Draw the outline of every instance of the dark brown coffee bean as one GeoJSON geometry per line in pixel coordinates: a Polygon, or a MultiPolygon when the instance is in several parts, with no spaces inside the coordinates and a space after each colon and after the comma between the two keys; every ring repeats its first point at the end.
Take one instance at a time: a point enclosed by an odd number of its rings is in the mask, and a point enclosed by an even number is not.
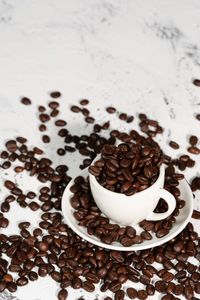
{"type": "Polygon", "coordinates": [[[156,235],[159,239],[160,238],[168,234],[169,232],[169,230],[164,228],[163,229],[159,229],[156,233],[156,235]]]}
{"type": "Polygon", "coordinates": [[[38,203],[34,201],[33,201],[28,204],[28,205],[31,210],[34,211],[38,210],[40,207],[38,203]]]}
{"type": "Polygon", "coordinates": [[[88,105],[89,104],[89,100],[86,99],[82,99],[80,102],[81,105],[84,106],[88,105]]]}
{"type": "Polygon", "coordinates": [[[198,79],[194,79],[193,82],[194,85],[198,87],[200,86],[200,80],[198,79]]]}
{"type": "Polygon", "coordinates": [[[31,270],[28,274],[29,279],[32,281],[34,281],[38,279],[38,276],[36,272],[32,271],[31,270]]]}
{"type": "Polygon", "coordinates": [[[1,211],[4,212],[8,212],[10,209],[10,204],[7,202],[2,202],[1,207],[1,211]]]}
{"type": "Polygon", "coordinates": [[[0,228],[7,228],[9,223],[9,220],[8,219],[3,217],[4,218],[0,218],[0,228]]]}
{"type": "Polygon", "coordinates": [[[24,276],[23,276],[19,278],[18,278],[16,282],[17,286],[23,286],[27,284],[28,284],[28,278],[24,276]]]}
{"type": "Polygon", "coordinates": [[[58,91],[52,91],[50,94],[51,97],[53,98],[57,98],[61,97],[61,93],[58,91]]]}
{"type": "Polygon", "coordinates": [[[88,170],[91,174],[95,176],[99,176],[101,172],[101,171],[98,167],[94,166],[89,166],[88,170]]]}
{"type": "Polygon", "coordinates": [[[87,280],[82,283],[82,288],[86,291],[91,293],[92,292],[95,290],[95,286],[94,285],[91,281],[87,280]]]}
{"type": "Polygon", "coordinates": [[[197,136],[191,135],[189,139],[189,143],[193,146],[194,146],[198,143],[198,139],[197,136]]]}
{"type": "Polygon", "coordinates": [[[170,147],[174,149],[179,149],[180,146],[174,141],[170,141],[169,144],[170,147]]]}
{"type": "Polygon", "coordinates": [[[167,289],[166,284],[164,281],[158,281],[155,283],[155,287],[156,291],[158,291],[160,293],[165,293],[166,291],[166,287],[167,289]]]}
{"type": "Polygon", "coordinates": [[[194,295],[194,291],[192,287],[190,285],[186,285],[184,289],[184,294],[187,300],[188,299],[192,299],[192,298],[194,295]]]}
{"type": "Polygon", "coordinates": [[[118,290],[115,294],[114,299],[117,300],[123,300],[125,295],[125,292],[122,290],[118,290]]]}
{"type": "Polygon", "coordinates": [[[66,153],[65,149],[61,148],[58,148],[57,150],[57,154],[61,156],[65,155],[66,153]]]}
{"type": "Polygon", "coordinates": [[[47,129],[46,125],[42,124],[39,126],[39,131],[43,132],[47,130],[47,129]]]}
{"type": "Polygon", "coordinates": [[[77,106],[73,105],[72,107],[71,105],[71,111],[75,112],[76,113],[80,112],[81,110],[82,109],[77,106]]]}
{"type": "Polygon", "coordinates": [[[25,97],[21,98],[21,103],[25,105],[31,105],[31,100],[29,98],[25,97]]]}
{"type": "Polygon", "coordinates": [[[14,282],[8,282],[6,285],[7,288],[9,292],[13,293],[16,292],[17,288],[17,284],[14,282]]]}
{"type": "Polygon", "coordinates": [[[47,135],[43,135],[42,137],[42,141],[45,143],[49,143],[50,141],[50,137],[47,135]]]}
{"type": "Polygon", "coordinates": [[[68,296],[68,293],[66,289],[61,289],[58,294],[58,300],[66,300],[68,296]]]}
{"type": "Polygon", "coordinates": [[[30,199],[34,199],[36,196],[37,195],[33,192],[31,191],[27,193],[26,197],[30,199]]]}
{"type": "Polygon", "coordinates": [[[142,233],[141,231],[141,237],[145,240],[151,240],[152,239],[152,235],[147,231],[143,231],[142,233]]]}
{"type": "Polygon", "coordinates": [[[109,114],[112,114],[116,112],[116,109],[115,108],[110,106],[111,107],[107,107],[106,110],[109,114]]]}
{"type": "Polygon", "coordinates": [[[138,294],[136,289],[132,288],[127,288],[126,293],[127,291],[127,294],[130,299],[134,299],[137,298],[138,294]]]}
{"type": "Polygon", "coordinates": [[[200,149],[194,146],[190,146],[192,147],[188,147],[187,150],[188,152],[196,155],[200,154],[200,149]]]}
{"type": "Polygon", "coordinates": [[[147,294],[151,296],[155,294],[155,288],[152,284],[148,284],[146,287],[146,290],[147,294]]]}
{"type": "Polygon", "coordinates": [[[12,190],[14,187],[15,189],[15,183],[11,182],[13,181],[7,180],[4,182],[4,185],[7,189],[12,190]]]}
{"type": "Polygon", "coordinates": [[[62,127],[66,125],[67,124],[65,120],[63,120],[59,119],[61,120],[56,120],[55,123],[56,126],[62,127]]]}
{"type": "Polygon", "coordinates": [[[194,210],[193,209],[192,218],[199,220],[200,218],[200,211],[194,210]]]}
{"type": "Polygon", "coordinates": [[[94,123],[95,119],[93,117],[89,117],[89,116],[85,118],[85,122],[89,123],[91,123],[89,124],[94,123]]]}
{"type": "Polygon", "coordinates": [[[43,123],[45,123],[49,121],[50,119],[49,115],[45,113],[41,113],[39,116],[39,120],[43,123]]]}
{"type": "Polygon", "coordinates": [[[138,293],[137,297],[139,297],[137,298],[143,300],[147,299],[148,295],[146,291],[144,290],[139,290],[138,293]]]}

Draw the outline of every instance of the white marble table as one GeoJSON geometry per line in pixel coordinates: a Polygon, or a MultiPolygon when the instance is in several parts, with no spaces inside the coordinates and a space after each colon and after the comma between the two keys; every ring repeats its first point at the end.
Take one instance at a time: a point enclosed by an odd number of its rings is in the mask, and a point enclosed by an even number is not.
{"type": "MultiPolygon", "coordinates": [[[[200,89],[192,84],[193,78],[200,78],[200,0],[168,0],[164,1],[154,0],[150,1],[128,0],[76,0],[72,1],[60,0],[29,1],[21,0],[0,0],[0,132],[1,136],[0,145],[7,139],[21,135],[28,137],[31,144],[44,147],[47,155],[57,163],[66,162],[72,166],[69,173],[73,177],[78,169],[80,157],[67,154],[64,158],[59,158],[54,154],[60,140],[55,137],[54,142],[49,146],[42,145],[37,129],[38,122],[35,116],[38,103],[46,103],[49,99],[48,92],[56,89],[62,92],[62,116],[66,118],[70,128],[75,132],[88,132],[90,127],[85,125],[77,116],[70,113],[68,108],[73,102],[77,102],[82,98],[87,98],[91,100],[90,109],[96,111],[95,116],[101,121],[106,121],[109,117],[103,112],[106,106],[112,104],[116,106],[119,111],[128,111],[135,115],[139,112],[144,111],[151,117],[160,121],[166,129],[164,134],[160,141],[167,153],[173,155],[186,152],[187,139],[190,134],[197,134],[200,138],[200,123],[193,117],[196,112],[200,113],[200,89]],[[23,106],[19,103],[20,96],[28,96],[33,100],[32,108],[23,106]],[[176,152],[168,147],[167,142],[171,139],[176,140],[181,146],[180,151],[176,152]]],[[[20,289],[15,295],[22,300],[55,300],[58,287],[51,279],[45,278],[20,289]]],[[[17,232],[16,222],[24,219],[24,209],[16,209],[14,205],[8,215],[13,219],[7,232],[17,232]]],[[[70,291],[69,299],[76,299],[82,294],[87,300],[94,299],[98,295],[98,291],[92,295],[82,292],[70,291]]],[[[37,192],[38,184],[20,175],[16,180],[20,179],[24,188],[33,187],[37,192]]],[[[188,180],[199,173],[198,167],[200,162],[200,158],[193,155],[197,163],[195,168],[184,173],[188,180]]],[[[122,129],[130,128],[116,118],[112,123],[113,127],[118,126],[122,129]]],[[[26,216],[36,227],[37,221],[34,213],[28,212],[26,216]]],[[[200,195],[196,192],[195,208],[200,209],[200,204],[197,199],[200,195]]],[[[1,200],[6,191],[1,186],[1,200]]],[[[1,179],[9,177],[1,172],[1,179]]],[[[159,295],[155,295],[152,299],[158,299],[159,295]]],[[[52,127],[50,134],[55,135],[52,127]]],[[[200,227],[196,221],[195,226],[200,227]]]]}

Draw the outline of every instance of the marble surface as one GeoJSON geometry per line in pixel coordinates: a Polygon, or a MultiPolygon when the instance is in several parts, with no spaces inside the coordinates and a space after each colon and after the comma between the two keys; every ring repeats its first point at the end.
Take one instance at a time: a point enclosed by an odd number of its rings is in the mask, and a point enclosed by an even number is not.
{"type": "MultiPolygon", "coordinates": [[[[195,113],[200,113],[200,89],[192,84],[193,78],[200,78],[200,0],[167,0],[163,1],[155,0],[75,0],[71,1],[61,0],[28,1],[24,0],[0,0],[0,132],[1,136],[0,143],[1,148],[7,139],[21,135],[28,137],[31,144],[42,146],[55,163],[66,162],[71,165],[70,172],[71,177],[77,174],[80,157],[67,154],[64,158],[58,158],[55,154],[55,150],[61,142],[56,136],[55,127],[49,127],[50,135],[55,137],[49,147],[42,145],[37,129],[36,108],[39,103],[46,103],[49,99],[48,92],[52,90],[60,90],[63,95],[61,103],[62,112],[61,116],[67,119],[69,128],[74,132],[89,132],[91,127],[85,124],[82,119],[69,112],[69,107],[73,102],[77,102],[82,98],[87,98],[91,100],[90,108],[96,118],[101,122],[108,120],[108,116],[105,112],[105,107],[112,104],[116,106],[119,111],[127,111],[135,115],[139,112],[145,112],[151,117],[160,121],[165,128],[164,136],[158,139],[167,153],[174,156],[186,152],[187,140],[190,134],[200,135],[200,124],[194,117],[195,113]],[[177,140],[181,147],[177,153],[168,147],[167,142],[171,139],[177,140]],[[19,101],[21,96],[29,96],[34,104],[30,107],[22,106],[19,101]]],[[[52,280],[44,278],[19,290],[15,296],[22,300],[55,300],[58,287],[52,280]]],[[[15,209],[14,204],[9,215],[13,220],[6,232],[17,232],[16,223],[24,218],[24,209],[15,209]]],[[[38,183],[23,175],[18,175],[14,178],[27,190],[31,187],[37,191],[38,183]]],[[[70,291],[69,299],[76,299],[82,294],[87,300],[102,299],[98,291],[91,295],[81,292],[70,291]]],[[[131,127],[137,128],[137,121],[128,126],[114,117],[111,126],[126,130],[131,127]]],[[[200,157],[193,156],[197,163],[195,168],[184,173],[189,181],[194,175],[199,174],[200,157]]],[[[35,227],[37,223],[34,213],[27,212],[27,217],[35,227]]],[[[196,193],[195,208],[200,209],[199,198],[200,194],[196,193]]],[[[0,172],[2,181],[11,175],[0,172]]],[[[1,200],[7,192],[1,185],[1,200]]],[[[159,299],[157,295],[149,299],[159,299]]],[[[196,230],[200,226],[195,222],[196,230]]],[[[1,293],[0,299],[4,299],[1,293]]]]}

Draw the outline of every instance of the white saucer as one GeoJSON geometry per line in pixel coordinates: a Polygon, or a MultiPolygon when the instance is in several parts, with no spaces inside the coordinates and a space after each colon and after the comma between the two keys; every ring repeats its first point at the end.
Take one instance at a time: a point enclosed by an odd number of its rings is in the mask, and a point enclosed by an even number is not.
{"type": "MultiPolygon", "coordinates": [[[[72,230],[85,240],[100,247],[114,250],[123,251],[133,251],[142,250],[158,246],[170,240],[180,233],[185,227],[190,220],[193,210],[193,197],[192,192],[189,185],[185,179],[181,180],[179,186],[181,192],[181,196],[180,198],[185,200],[186,202],[185,206],[181,210],[180,208],[179,214],[176,218],[176,222],[173,226],[169,233],[165,236],[161,238],[157,238],[154,234],[152,240],[147,240],[140,244],[138,244],[127,247],[122,246],[119,242],[114,242],[110,245],[104,243],[100,241],[97,237],[93,235],[89,235],[86,228],[78,225],[78,223],[73,215],[74,210],[70,204],[70,200],[73,195],[69,188],[73,185],[74,179],[72,179],[67,186],[63,194],[62,201],[62,210],[63,214],[68,226],[72,228],[72,230]]],[[[86,168],[78,174],[78,176],[83,176],[85,179],[88,175],[88,169],[86,168]]]]}

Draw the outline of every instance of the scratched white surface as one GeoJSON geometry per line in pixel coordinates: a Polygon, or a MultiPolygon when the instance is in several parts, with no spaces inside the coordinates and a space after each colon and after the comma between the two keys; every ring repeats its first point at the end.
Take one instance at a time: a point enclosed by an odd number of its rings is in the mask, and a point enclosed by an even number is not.
{"type": "MultiPolygon", "coordinates": [[[[159,120],[166,129],[164,135],[160,140],[167,154],[175,156],[179,153],[186,153],[187,139],[190,134],[197,134],[200,138],[200,124],[194,117],[195,113],[200,113],[200,89],[192,84],[193,78],[200,78],[200,0],[151,0],[75,0],[71,1],[61,0],[34,0],[30,1],[22,0],[0,0],[0,141],[1,147],[6,139],[21,135],[28,137],[31,144],[41,146],[40,136],[37,130],[36,107],[39,103],[45,103],[49,100],[48,92],[52,90],[60,90],[63,95],[61,102],[62,112],[60,116],[66,118],[69,128],[75,132],[88,132],[92,127],[84,125],[83,120],[68,110],[70,105],[82,98],[87,98],[91,100],[90,109],[100,122],[107,121],[109,116],[104,112],[106,106],[112,104],[116,106],[119,111],[129,111],[131,115],[143,111],[153,118],[159,120]],[[24,95],[30,97],[34,104],[30,107],[22,106],[19,102],[20,97],[24,95]],[[174,151],[167,146],[168,139],[173,139],[180,143],[180,151],[174,151]]],[[[18,290],[16,296],[21,300],[55,300],[59,286],[47,277],[18,290]]],[[[54,138],[52,143],[45,147],[47,153],[56,163],[65,162],[71,165],[70,175],[74,176],[77,173],[80,157],[68,154],[60,159],[55,154],[55,150],[61,142],[56,136],[55,128],[51,126],[48,131],[54,138]]],[[[13,204],[9,216],[13,220],[6,232],[11,233],[17,232],[16,221],[24,220],[24,211],[13,204]]],[[[70,290],[69,299],[78,299],[82,294],[87,300],[102,299],[98,291],[92,294],[70,290]]],[[[25,188],[37,190],[39,185],[23,175],[19,183],[25,188]]],[[[193,155],[197,163],[195,168],[185,173],[187,180],[199,173],[200,158],[193,155]]],[[[131,127],[114,117],[111,126],[118,126],[123,130],[131,127]]],[[[27,211],[26,216],[36,227],[37,222],[35,214],[27,211]]],[[[199,209],[200,205],[197,199],[200,195],[196,193],[195,207],[199,209]]],[[[1,186],[1,200],[7,192],[1,186]]],[[[148,299],[159,299],[161,296],[156,295],[148,299]]],[[[1,174],[2,179],[9,175],[1,174]]],[[[136,127],[137,120],[131,126],[136,127]]],[[[4,299],[1,293],[0,299],[4,299]]]]}

